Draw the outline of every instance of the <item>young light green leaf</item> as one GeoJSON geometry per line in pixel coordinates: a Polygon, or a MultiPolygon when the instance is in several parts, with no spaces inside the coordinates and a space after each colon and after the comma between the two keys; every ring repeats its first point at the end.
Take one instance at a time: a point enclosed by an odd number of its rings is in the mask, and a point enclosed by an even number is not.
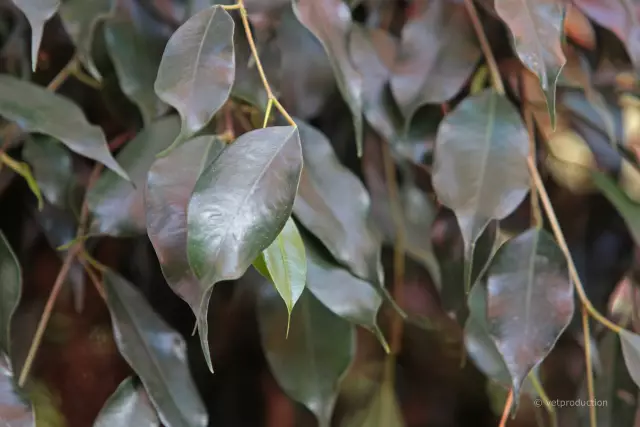
{"type": "Polygon", "coordinates": [[[522,385],[529,372],[543,361],[570,322],[574,312],[574,300],[573,289],[563,252],[549,233],[540,229],[530,229],[502,245],[493,259],[488,271],[487,282],[487,318],[489,325],[489,332],[510,373],[514,398],[517,403],[522,385]]]}
{"type": "Polygon", "coordinates": [[[437,0],[426,3],[403,28],[400,54],[391,79],[392,92],[408,124],[420,106],[427,104],[437,104],[445,102],[454,97],[466,83],[481,57],[481,52],[470,20],[463,4],[446,0],[437,0]]]}
{"type": "Polygon", "coordinates": [[[60,7],[60,15],[63,25],[76,47],[76,53],[83,64],[95,79],[102,80],[102,77],[93,60],[91,54],[95,31],[101,21],[108,17],[112,10],[112,0],[65,0],[60,7]]]}
{"type": "Polygon", "coordinates": [[[26,402],[18,393],[14,385],[16,381],[9,357],[0,351],[0,408],[3,408],[0,412],[0,425],[11,427],[36,427],[35,413],[31,404],[26,402]]]}
{"type": "Polygon", "coordinates": [[[28,164],[24,162],[17,161],[5,153],[0,153],[0,163],[5,165],[18,174],[25,180],[29,188],[37,199],[39,211],[43,208],[44,202],[41,192],[28,164]]]}
{"type": "Polygon", "coordinates": [[[206,290],[198,316],[198,327],[206,359],[211,369],[208,341],[207,310],[212,287],[219,281],[236,279],[243,275],[251,264],[275,239],[284,227],[291,213],[302,170],[302,155],[298,130],[291,126],[277,126],[251,131],[241,136],[233,143],[212,163],[204,169],[195,186],[188,208],[187,254],[191,268],[206,290]]]}
{"type": "Polygon", "coordinates": [[[226,147],[225,143],[218,138],[210,136],[202,136],[194,139],[172,151],[168,156],[155,160],[148,173],[145,193],[146,221],[147,232],[157,255],[164,276],[172,290],[190,305],[193,311],[197,316],[204,294],[203,288],[192,272],[188,262],[186,246],[187,242],[187,206],[201,170],[216,159],[226,147]]]}
{"type": "Polygon", "coordinates": [[[101,129],[97,126],[89,124],[80,108],[70,100],[31,83],[3,74],[0,78],[0,115],[15,122],[26,131],[47,134],[59,140],[74,152],[102,163],[126,180],[130,180],[127,173],[119,166],[109,151],[105,137],[101,129]]]}
{"type": "Polygon", "coordinates": [[[331,63],[340,92],[351,110],[353,117],[358,157],[362,156],[363,136],[362,110],[363,106],[363,81],[362,77],[352,64],[349,56],[348,45],[349,35],[353,23],[350,8],[341,0],[292,0],[293,9],[297,18],[323,45],[331,63]]]}
{"type": "Polygon", "coordinates": [[[373,395],[365,407],[347,419],[342,425],[344,427],[369,427],[373,426],[396,427],[403,427],[406,425],[395,392],[394,385],[389,379],[385,379],[379,386],[378,390],[373,395]]]}
{"type": "Polygon", "coordinates": [[[174,427],[205,427],[208,422],[208,416],[189,371],[185,342],[181,335],[167,325],[153,310],[144,297],[127,281],[112,271],[106,271],[104,278],[107,302],[111,315],[116,343],[121,354],[140,378],[158,414],[163,425],[174,427]]]}
{"type": "Polygon", "coordinates": [[[504,21],[510,30],[513,36],[515,48],[522,63],[538,77],[546,99],[550,115],[552,128],[555,128],[555,116],[556,84],[559,76],[566,62],[566,58],[562,49],[562,41],[565,6],[557,0],[495,0],[495,7],[498,14],[504,21]]]}
{"type": "Polygon", "coordinates": [[[182,127],[180,136],[182,140],[192,136],[203,129],[227,100],[234,80],[235,72],[235,56],[233,42],[234,22],[229,13],[219,6],[213,6],[194,15],[173,34],[166,46],[154,85],[155,91],[161,100],[177,109],[182,119],[182,127]]]}
{"type": "Polygon", "coordinates": [[[614,180],[603,173],[596,171],[592,171],[592,178],[594,183],[600,191],[612,204],[617,210],[624,220],[636,244],[640,244],[640,204],[633,202],[623,190],[618,186],[614,180]]]}
{"type": "Polygon", "coordinates": [[[31,53],[32,71],[35,71],[37,67],[38,54],[45,24],[57,11],[60,5],[60,0],[12,0],[25,15],[31,27],[31,53]]]}
{"type": "Polygon", "coordinates": [[[98,415],[93,427],[159,427],[160,423],[157,413],[151,404],[148,396],[144,389],[136,386],[132,377],[129,377],[122,382],[110,397],[105,404],[98,415]]]}
{"type": "Polygon", "coordinates": [[[433,186],[440,201],[455,212],[464,238],[467,253],[490,220],[504,218],[516,209],[525,197],[529,189],[529,175],[526,161],[529,148],[529,139],[527,131],[518,112],[508,100],[491,89],[487,89],[479,94],[466,98],[440,124],[437,135],[433,171],[433,186]]]}
{"type": "Polygon", "coordinates": [[[108,235],[116,237],[144,234],[146,230],[146,222],[144,206],[144,190],[148,172],[158,153],[165,149],[172,143],[179,132],[180,124],[177,116],[168,116],[148,125],[132,140],[126,144],[117,157],[120,163],[134,184],[135,188],[111,171],[104,171],[87,194],[87,202],[92,218],[90,228],[90,233],[108,235]]]}
{"type": "Polygon", "coordinates": [[[316,236],[327,248],[338,262],[347,267],[357,276],[372,283],[380,284],[379,271],[380,262],[381,242],[368,220],[371,203],[370,197],[361,181],[339,161],[330,143],[322,133],[306,123],[298,121],[304,164],[298,193],[293,208],[296,219],[316,236]]]}
{"type": "Polygon", "coordinates": [[[319,427],[329,427],[340,384],[355,355],[355,330],[353,326],[333,313],[322,304],[306,289],[291,313],[291,327],[288,337],[285,336],[289,316],[282,306],[281,299],[271,287],[265,285],[258,297],[257,313],[262,345],[268,362],[275,379],[288,396],[307,407],[317,418],[319,427]]]}
{"type": "Polygon", "coordinates": [[[104,27],[105,41],[117,75],[121,89],[139,108],[145,125],[149,125],[154,119],[167,111],[168,106],[159,99],[154,90],[154,82],[161,59],[164,46],[163,42],[139,31],[129,19],[115,16],[106,20],[104,27]]]}
{"type": "Polygon", "coordinates": [[[22,283],[21,268],[18,260],[3,233],[0,232],[0,282],[3,286],[0,286],[0,353],[6,354],[11,356],[10,345],[11,341],[10,336],[12,318],[20,300],[22,289],[22,283]]]}

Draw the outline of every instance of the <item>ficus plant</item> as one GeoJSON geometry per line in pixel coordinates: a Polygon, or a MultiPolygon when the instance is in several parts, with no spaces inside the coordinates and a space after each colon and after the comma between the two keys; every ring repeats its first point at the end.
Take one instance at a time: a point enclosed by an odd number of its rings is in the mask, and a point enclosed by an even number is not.
{"type": "Polygon", "coordinates": [[[640,377],[639,269],[640,217],[640,2],[623,0],[0,0],[0,270],[0,424],[9,426],[324,427],[469,426],[637,426],[640,377]]]}

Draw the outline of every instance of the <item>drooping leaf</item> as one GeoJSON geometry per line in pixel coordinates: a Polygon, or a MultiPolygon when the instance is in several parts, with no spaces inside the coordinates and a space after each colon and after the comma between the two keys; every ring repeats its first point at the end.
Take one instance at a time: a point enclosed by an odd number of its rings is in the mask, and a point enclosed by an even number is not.
{"type": "MultiPolygon", "coordinates": [[[[267,278],[272,282],[285,303],[287,310],[290,315],[296,303],[302,294],[306,284],[307,276],[307,263],[304,244],[293,218],[289,217],[284,227],[273,242],[261,253],[260,257],[264,262],[264,266],[268,274],[267,278]]],[[[264,275],[264,271],[260,272],[264,275]]]]}
{"type": "Polygon", "coordinates": [[[18,260],[3,233],[0,232],[0,337],[0,355],[4,354],[11,355],[10,347],[11,341],[10,335],[12,318],[18,306],[22,290],[22,285],[21,268],[18,260]]]}
{"type": "Polygon", "coordinates": [[[332,65],[338,86],[343,97],[349,106],[353,116],[355,134],[358,156],[362,156],[363,134],[362,112],[363,104],[363,81],[362,77],[352,64],[349,57],[348,38],[353,23],[349,7],[341,0],[292,0],[294,12],[299,21],[317,37],[324,47],[332,65]]]}
{"type": "Polygon", "coordinates": [[[162,56],[164,45],[161,41],[139,31],[131,21],[123,17],[113,17],[106,20],[104,27],[105,41],[117,75],[121,89],[139,108],[145,125],[149,125],[153,119],[167,112],[168,106],[159,99],[154,90],[154,82],[162,56]]]}
{"type": "Polygon", "coordinates": [[[565,6],[557,0],[495,0],[495,7],[498,14],[504,21],[513,35],[515,48],[522,63],[530,70],[537,75],[545,95],[551,119],[552,127],[555,127],[555,100],[556,82],[566,62],[566,58],[562,49],[563,24],[565,12],[565,6]]]}
{"type": "Polygon", "coordinates": [[[187,251],[187,208],[191,194],[202,169],[220,155],[227,145],[217,137],[203,136],[194,139],[172,151],[168,156],[157,159],[150,168],[147,178],[145,197],[147,232],[157,255],[164,276],[172,290],[189,304],[193,311],[197,316],[203,296],[202,287],[192,272],[188,262],[187,251]]]}
{"type": "Polygon", "coordinates": [[[190,266],[206,290],[198,317],[198,327],[206,360],[212,370],[208,345],[207,309],[209,297],[214,284],[223,280],[232,280],[241,277],[258,255],[272,243],[281,231],[290,216],[302,169],[302,155],[298,130],[291,126],[278,126],[251,131],[241,136],[233,143],[212,163],[204,169],[196,184],[188,208],[187,252],[190,266]]]}
{"type": "Polygon", "coordinates": [[[0,425],[11,427],[36,427],[35,414],[31,404],[26,403],[22,397],[17,392],[14,385],[15,381],[14,374],[9,357],[0,351],[0,425]]]}
{"type": "Polygon", "coordinates": [[[95,79],[102,80],[102,77],[95,64],[91,56],[95,30],[99,23],[109,16],[112,10],[112,0],[65,0],[60,7],[60,15],[63,25],[76,47],[76,53],[83,64],[95,79]]]}
{"type": "Polygon", "coordinates": [[[636,384],[640,387],[640,336],[628,330],[622,330],[619,334],[623,354],[627,368],[631,377],[636,384]]]}
{"type": "Polygon", "coordinates": [[[522,384],[531,370],[541,363],[554,346],[558,338],[570,322],[574,312],[574,295],[564,254],[550,234],[543,230],[531,229],[505,243],[497,252],[488,270],[487,285],[487,318],[489,325],[489,332],[505,362],[510,375],[515,401],[517,402],[522,384]]]}
{"type": "Polygon", "coordinates": [[[87,194],[87,202],[92,218],[90,229],[90,234],[103,234],[117,237],[144,234],[146,229],[146,223],[144,207],[144,189],[147,178],[147,174],[157,154],[168,147],[179,133],[180,125],[177,116],[168,116],[150,124],[141,131],[134,139],[127,143],[117,157],[119,162],[134,183],[135,188],[111,171],[104,171],[87,194]]]}
{"type": "Polygon", "coordinates": [[[123,381],[107,401],[101,410],[94,424],[94,427],[159,427],[160,422],[147,394],[143,388],[136,386],[131,376],[123,381]]]}
{"type": "Polygon", "coordinates": [[[112,271],[106,271],[104,279],[108,307],[111,313],[115,339],[120,352],[142,381],[151,401],[158,412],[162,424],[171,427],[191,427],[206,426],[208,422],[208,415],[189,372],[185,343],[183,337],[168,326],[153,310],[142,295],[127,281],[112,271]]]}
{"type": "Polygon", "coordinates": [[[300,185],[293,209],[296,218],[324,244],[338,262],[346,266],[357,276],[372,283],[380,284],[379,272],[381,247],[380,242],[368,219],[371,201],[365,188],[356,176],[340,163],[326,137],[319,131],[304,122],[298,122],[305,166],[300,181],[300,185]]]}
{"type": "Polygon", "coordinates": [[[461,2],[452,2],[445,0],[437,0],[430,2],[424,2],[424,8],[416,12],[415,17],[411,18],[403,28],[400,55],[392,76],[391,85],[392,93],[408,123],[419,107],[429,103],[434,104],[446,102],[455,96],[470,77],[481,55],[476,36],[464,6],[461,2]]]}
{"type": "Polygon", "coordinates": [[[180,114],[182,121],[181,137],[185,139],[192,136],[203,129],[209,122],[220,107],[227,101],[235,77],[235,56],[233,44],[234,22],[230,15],[219,6],[213,6],[194,15],[173,34],[166,46],[154,85],[155,91],[161,100],[174,107],[180,114]]]}
{"type": "Polygon", "coordinates": [[[309,290],[305,290],[291,313],[291,327],[287,338],[285,334],[288,322],[288,316],[278,295],[269,287],[264,287],[258,298],[257,312],[262,346],[274,377],[288,396],[307,407],[317,418],[320,427],[329,427],[340,384],[355,354],[355,331],[353,326],[333,313],[317,300],[309,290]]]}
{"type": "Polygon", "coordinates": [[[402,427],[406,426],[399,403],[396,396],[393,383],[386,378],[379,386],[378,390],[375,392],[364,408],[358,411],[344,422],[341,427],[367,427],[374,426],[397,427],[402,427]]]}
{"type": "Polygon", "coordinates": [[[441,123],[438,130],[433,169],[433,185],[440,202],[455,211],[467,249],[472,245],[491,219],[502,219],[515,210],[529,191],[529,177],[526,160],[529,147],[527,131],[519,114],[508,100],[491,89],[487,89],[479,94],[466,98],[441,123]]]}
{"type": "Polygon", "coordinates": [[[60,5],[60,0],[12,0],[22,11],[25,15],[31,27],[31,55],[32,71],[36,72],[39,49],[43,33],[44,25],[57,11],[60,5]]]}
{"type": "Polygon", "coordinates": [[[27,132],[43,133],[56,138],[74,152],[102,163],[126,180],[130,180],[128,175],[118,164],[110,153],[102,130],[98,127],[88,123],[81,109],[75,104],[66,98],[51,92],[43,88],[8,75],[2,74],[0,78],[0,115],[15,122],[27,132]]]}

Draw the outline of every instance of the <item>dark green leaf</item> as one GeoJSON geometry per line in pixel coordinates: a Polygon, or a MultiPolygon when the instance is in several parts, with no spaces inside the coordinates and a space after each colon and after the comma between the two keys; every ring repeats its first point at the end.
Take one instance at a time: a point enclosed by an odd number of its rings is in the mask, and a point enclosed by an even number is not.
{"type": "Polygon", "coordinates": [[[640,204],[633,202],[617,184],[613,179],[602,173],[597,171],[592,171],[592,177],[593,181],[596,186],[613,205],[626,222],[628,228],[636,243],[640,245],[640,204]]]}
{"type": "Polygon", "coordinates": [[[552,127],[555,127],[555,114],[556,82],[566,62],[566,58],[562,49],[563,24],[565,11],[565,6],[558,0],[495,0],[495,7],[498,14],[505,22],[513,35],[515,48],[522,63],[538,77],[545,95],[551,118],[552,127]]]}
{"type": "Polygon", "coordinates": [[[515,210],[529,191],[529,175],[526,161],[529,148],[529,140],[527,131],[518,112],[508,100],[489,88],[479,94],[466,98],[440,124],[437,135],[433,171],[433,185],[440,201],[455,212],[467,249],[472,245],[491,219],[502,219],[515,210]]]}
{"type": "Polygon", "coordinates": [[[109,398],[100,412],[94,424],[94,427],[158,427],[160,424],[157,414],[150,402],[147,394],[142,387],[136,387],[133,378],[129,377],[122,382],[113,394],[109,398]]]}
{"type": "Polygon", "coordinates": [[[180,125],[177,116],[169,116],[152,123],[141,131],[137,136],[124,147],[117,157],[119,162],[134,183],[135,188],[111,171],[104,171],[87,194],[87,201],[92,217],[90,229],[90,234],[102,234],[114,236],[124,236],[144,234],[146,230],[146,223],[144,207],[144,189],[147,178],[147,174],[157,154],[168,147],[179,133],[180,125]]]}
{"type": "Polygon", "coordinates": [[[18,306],[20,300],[22,289],[22,281],[20,264],[4,235],[0,231],[0,282],[3,286],[0,286],[0,354],[4,353],[11,355],[10,348],[11,338],[10,340],[11,322],[14,313],[18,306]]]}
{"type": "Polygon", "coordinates": [[[550,234],[543,230],[531,229],[505,243],[497,252],[488,270],[487,285],[487,318],[489,325],[489,332],[505,362],[510,374],[515,401],[518,401],[520,390],[525,379],[531,370],[541,363],[554,346],[558,338],[570,322],[574,312],[574,295],[564,255],[550,234]]]}
{"type": "Polygon", "coordinates": [[[81,61],[87,68],[94,78],[101,80],[102,77],[93,60],[91,54],[95,32],[99,22],[103,20],[111,13],[112,7],[112,0],[65,0],[60,7],[60,16],[65,29],[76,46],[77,54],[81,61]]]}
{"type": "Polygon", "coordinates": [[[393,383],[387,379],[380,384],[378,389],[369,401],[365,407],[353,415],[344,422],[340,427],[370,427],[374,426],[395,427],[404,427],[405,423],[401,409],[396,396],[393,383]]]}
{"type": "Polygon", "coordinates": [[[474,31],[463,4],[446,0],[438,0],[423,3],[427,4],[413,19],[409,20],[403,29],[400,55],[391,80],[391,88],[395,98],[408,123],[420,106],[429,103],[434,104],[446,102],[455,96],[465,84],[475,68],[481,54],[474,31]]]}
{"type": "Polygon", "coordinates": [[[154,85],[156,92],[161,99],[178,110],[182,120],[181,138],[185,139],[194,135],[206,126],[220,107],[227,101],[235,77],[235,57],[233,44],[234,22],[228,13],[219,6],[213,6],[194,15],[173,34],[166,46],[154,85]]]}
{"type": "Polygon", "coordinates": [[[380,267],[380,241],[368,219],[371,201],[365,188],[358,178],[339,161],[326,137],[319,131],[304,122],[298,122],[305,166],[302,173],[299,190],[294,205],[294,214],[301,224],[312,232],[326,246],[337,261],[346,266],[357,276],[372,283],[380,284],[381,280],[378,274],[380,267]]]}
{"type": "Polygon", "coordinates": [[[270,287],[264,287],[258,299],[258,316],[262,345],[272,373],[281,387],[291,398],[307,407],[317,418],[320,427],[329,427],[340,384],[355,354],[355,330],[349,323],[334,314],[318,301],[308,290],[303,293],[291,316],[291,328],[287,338],[285,334],[288,322],[288,316],[280,298],[270,287]]]}
{"type": "Polygon", "coordinates": [[[168,106],[159,99],[154,90],[154,82],[162,56],[163,43],[137,30],[131,21],[123,17],[113,17],[105,21],[104,29],[106,45],[113,63],[122,91],[139,107],[145,125],[150,124],[154,119],[167,111],[168,106]]]}
{"type": "Polygon", "coordinates": [[[340,92],[349,106],[353,116],[358,156],[362,156],[363,132],[362,116],[363,100],[363,80],[361,75],[353,66],[349,57],[348,44],[348,39],[352,26],[351,10],[342,0],[292,0],[293,8],[298,20],[315,35],[325,48],[332,66],[340,92]]]}
{"type": "Polygon", "coordinates": [[[187,242],[187,206],[198,177],[202,169],[220,155],[226,146],[219,138],[208,136],[203,136],[194,139],[172,151],[168,156],[155,160],[148,173],[145,196],[147,232],[158,257],[165,279],[174,292],[189,304],[197,316],[204,295],[202,287],[192,272],[188,262],[186,246],[187,242]]]}
{"type": "Polygon", "coordinates": [[[74,152],[102,163],[128,181],[128,176],[115,160],[109,150],[102,130],[98,127],[88,123],[81,109],[75,104],[66,98],[51,92],[43,88],[4,74],[0,76],[0,115],[9,120],[14,121],[26,131],[47,134],[59,140],[74,152]]]}
{"type": "Polygon", "coordinates": [[[115,340],[121,354],[141,379],[150,398],[159,415],[163,425],[170,427],[188,427],[207,426],[208,416],[189,371],[185,343],[183,338],[166,324],[153,310],[142,295],[132,285],[112,271],[106,271],[104,278],[107,301],[112,318],[115,340]]]}
{"type": "Polygon", "coordinates": [[[16,391],[14,385],[14,375],[9,358],[4,353],[0,352],[0,425],[11,427],[36,427],[35,414],[31,404],[27,404],[16,391]]]}
{"type": "Polygon", "coordinates": [[[233,280],[242,276],[251,264],[278,236],[290,216],[302,169],[302,155],[298,130],[291,126],[278,126],[251,131],[243,135],[228,147],[215,161],[205,168],[198,180],[188,207],[187,253],[191,268],[206,290],[198,317],[199,331],[206,360],[212,370],[208,346],[208,331],[207,318],[208,300],[214,284],[223,280],[233,280]]]}
{"type": "Polygon", "coordinates": [[[60,0],[12,0],[24,13],[31,27],[31,52],[32,70],[35,71],[37,67],[38,54],[45,23],[56,13],[60,4],[60,0]]]}

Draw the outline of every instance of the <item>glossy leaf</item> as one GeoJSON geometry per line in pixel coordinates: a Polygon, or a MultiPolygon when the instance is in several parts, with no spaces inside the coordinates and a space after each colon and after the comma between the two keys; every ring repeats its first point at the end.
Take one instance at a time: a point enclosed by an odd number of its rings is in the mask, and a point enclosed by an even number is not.
{"type": "Polygon", "coordinates": [[[319,427],[329,427],[340,384],[355,354],[355,331],[353,326],[333,313],[318,301],[308,290],[303,293],[291,316],[291,327],[287,338],[285,334],[288,322],[287,314],[278,295],[269,287],[264,287],[259,296],[257,312],[262,345],[272,373],[280,386],[291,398],[307,407],[317,418],[319,427]]]}
{"type": "Polygon", "coordinates": [[[488,270],[487,285],[487,317],[489,324],[489,332],[505,362],[510,373],[514,397],[517,402],[523,382],[531,370],[541,363],[554,346],[558,338],[570,322],[574,312],[574,296],[566,262],[563,253],[549,233],[543,230],[531,229],[508,241],[498,250],[488,270]]]}
{"type": "Polygon", "coordinates": [[[14,385],[15,379],[9,358],[4,353],[0,352],[0,409],[0,425],[11,427],[36,427],[35,414],[31,404],[26,403],[17,392],[14,385]]]}
{"type": "Polygon", "coordinates": [[[209,122],[220,107],[227,101],[235,77],[235,57],[233,44],[234,22],[230,15],[219,6],[213,6],[194,15],[173,34],[166,46],[154,85],[155,90],[160,99],[177,109],[182,119],[181,137],[185,139],[202,130],[209,122]]]}
{"type": "Polygon", "coordinates": [[[21,268],[17,258],[4,235],[0,231],[0,282],[3,286],[0,286],[0,354],[5,353],[11,355],[10,347],[11,341],[10,335],[12,318],[18,306],[20,300],[22,289],[22,283],[21,268]]]}
{"type": "Polygon", "coordinates": [[[121,354],[140,378],[154,406],[158,412],[162,424],[171,427],[187,427],[207,426],[208,416],[190,374],[184,339],[164,322],[153,310],[141,294],[127,281],[112,271],[106,271],[104,278],[104,283],[107,296],[107,302],[111,315],[116,343],[121,354]]]}
{"type": "Polygon", "coordinates": [[[353,25],[350,8],[341,0],[292,0],[293,8],[298,20],[317,37],[324,47],[331,63],[338,86],[343,97],[349,106],[353,117],[358,156],[362,156],[363,136],[362,110],[363,106],[363,78],[350,61],[348,47],[348,37],[353,25]]]}
{"type": "Polygon", "coordinates": [[[373,283],[380,284],[379,272],[381,244],[368,219],[371,203],[370,198],[365,188],[358,178],[339,161],[326,137],[318,130],[302,122],[298,122],[304,160],[304,167],[300,181],[300,185],[293,209],[295,215],[302,225],[313,233],[327,248],[338,262],[348,267],[356,276],[373,283]]]}
{"type": "Polygon", "coordinates": [[[208,345],[207,313],[209,297],[214,284],[223,280],[233,280],[242,276],[251,264],[278,236],[290,216],[299,183],[302,166],[302,155],[298,130],[290,126],[277,126],[252,131],[241,136],[234,142],[212,163],[204,169],[196,184],[188,208],[187,254],[191,268],[206,290],[198,317],[198,327],[206,360],[212,371],[208,345]]]}
{"type": "Polygon", "coordinates": [[[121,89],[139,108],[145,125],[149,125],[154,119],[167,111],[168,106],[159,99],[154,90],[154,82],[162,56],[163,43],[137,30],[133,23],[122,17],[114,17],[107,20],[104,25],[105,41],[117,75],[121,89]]]}
{"type": "Polygon", "coordinates": [[[147,178],[145,197],[147,231],[159,261],[164,276],[172,290],[189,304],[196,316],[204,295],[202,286],[192,272],[188,262],[187,251],[187,209],[190,197],[202,169],[216,159],[227,146],[217,137],[203,136],[194,139],[172,151],[168,156],[157,159],[150,168],[147,178]]]}
{"type": "Polygon", "coordinates": [[[60,11],[60,15],[63,25],[76,47],[76,54],[94,78],[101,80],[102,77],[92,58],[92,50],[94,38],[94,34],[100,22],[104,20],[111,13],[112,7],[112,0],[66,0],[61,4],[60,11]]]}
{"type": "Polygon", "coordinates": [[[367,403],[365,407],[349,418],[343,423],[343,427],[367,427],[374,426],[397,427],[402,427],[406,426],[403,416],[392,382],[385,379],[367,403]]]}
{"type": "Polygon", "coordinates": [[[640,245],[640,204],[633,202],[616,183],[613,179],[602,173],[597,171],[592,171],[592,178],[593,182],[600,191],[610,202],[614,206],[625,221],[628,228],[636,243],[640,245]]]}
{"type": "Polygon", "coordinates": [[[123,381],[107,401],[98,415],[93,427],[159,427],[160,422],[147,394],[142,387],[137,387],[134,383],[133,377],[129,377],[123,381]]]}
{"type": "Polygon", "coordinates": [[[60,5],[60,0],[12,0],[22,11],[25,15],[31,27],[31,55],[32,71],[36,71],[39,49],[43,33],[45,23],[56,13],[60,5]]]}
{"type": "Polygon", "coordinates": [[[33,84],[2,74],[0,78],[0,115],[15,122],[27,132],[44,133],[56,138],[74,152],[102,163],[126,180],[130,180],[127,173],[119,166],[109,151],[103,132],[99,127],[89,124],[80,108],[68,99],[33,84]]]}
{"type": "Polygon", "coordinates": [[[563,24],[565,12],[565,6],[557,0],[495,0],[495,7],[498,14],[505,22],[513,35],[515,48],[522,63],[530,70],[537,75],[545,95],[551,118],[552,127],[555,127],[555,94],[557,80],[566,62],[566,58],[562,49],[563,24]]]}
{"type": "Polygon", "coordinates": [[[481,57],[481,53],[472,25],[462,2],[451,2],[447,0],[437,0],[428,3],[409,20],[402,30],[401,48],[398,61],[394,69],[391,84],[392,93],[406,120],[409,122],[419,107],[425,104],[434,104],[446,102],[455,96],[469,79],[481,57]]]}
{"type": "Polygon", "coordinates": [[[488,88],[479,94],[466,98],[440,124],[437,135],[433,171],[433,185],[440,202],[455,211],[467,248],[472,245],[491,219],[502,219],[515,210],[529,191],[529,176],[526,160],[529,147],[528,134],[518,112],[508,100],[488,88]]]}
{"type": "Polygon", "coordinates": [[[179,120],[174,116],[169,116],[150,124],[140,132],[134,139],[127,143],[117,157],[119,162],[133,181],[135,188],[111,171],[104,171],[87,194],[87,202],[92,218],[90,229],[90,234],[102,234],[114,236],[127,236],[144,234],[146,229],[146,221],[144,207],[144,189],[147,178],[147,174],[158,153],[165,149],[172,143],[179,132],[180,126],[179,120]]]}

